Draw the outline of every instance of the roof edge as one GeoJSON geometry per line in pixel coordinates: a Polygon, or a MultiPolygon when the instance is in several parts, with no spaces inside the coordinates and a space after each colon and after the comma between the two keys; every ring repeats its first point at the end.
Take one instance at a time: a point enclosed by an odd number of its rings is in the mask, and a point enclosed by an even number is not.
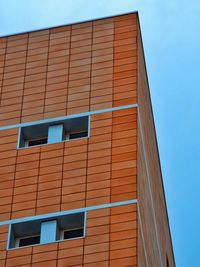
{"type": "Polygon", "coordinates": [[[28,31],[25,31],[14,33],[4,35],[0,35],[0,38],[3,38],[23,34],[42,31],[59,27],[61,27],[73,25],[84,23],[91,22],[93,21],[106,19],[111,18],[118,16],[123,16],[131,14],[138,14],[138,11],[136,10],[134,11],[127,12],[123,13],[119,13],[114,15],[105,16],[103,17],[99,17],[91,19],[81,20],[83,21],[72,22],[64,24],[57,25],[48,27],[40,28],[41,29],[36,29],[28,31]]]}

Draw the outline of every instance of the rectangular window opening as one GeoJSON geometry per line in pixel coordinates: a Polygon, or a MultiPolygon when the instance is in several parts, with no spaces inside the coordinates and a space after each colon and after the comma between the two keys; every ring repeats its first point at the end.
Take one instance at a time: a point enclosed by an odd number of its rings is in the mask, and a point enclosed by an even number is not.
{"type": "Polygon", "coordinates": [[[84,237],[85,217],[85,213],[81,212],[83,213],[78,213],[72,214],[67,218],[68,217],[61,219],[63,220],[58,220],[59,235],[59,239],[61,240],[65,240],[69,239],[78,238],[84,237]]]}
{"type": "Polygon", "coordinates": [[[18,148],[24,148],[42,145],[46,144],[59,143],[57,142],[68,141],[88,137],[89,129],[88,130],[89,124],[89,116],[81,116],[83,117],[69,118],[53,122],[41,123],[35,125],[25,126],[20,128],[19,135],[19,139],[18,148]]]}
{"type": "Polygon", "coordinates": [[[71,140],[81,138],[88,137],[88,132],[86,131],[82,132],[78,132],[72,133],[67,133],[66,136],[67,137],[66,140],[69,140],[67,139],[71,140]]]}
{"type": "Polygon", "coordinates": [[[46,244],[54,242],[67,240],[77,238],[83,238],[85,231],[84,232],[85,226],[85,212],[80,212],[76,213],[68,214],[66,215],[54,216],[45,220],[41,219],[31,221],[21,222],[15,223],[10,226],[9,235],[8,245],[8,249],[18,248],[23,247],[36,245],[41,244],[46,244]]]}
{"type": "Polygon", "coordinates": [[[21,247],[33,245],[41,243],[40,242],[40,235],[35,235],[37,236],[32,236],[21,238],[16,238],[16,247],[21,247]]]}
{"type": "Polygon", "coordinates": [[[39,244],[40,242],[41,231],[40,230],[40,221],[29,221],[27,222],[15,223],[11,225],[9,232],[9,243],[8,247],[9,249],[14,248],[16,248],[28,246],[39,244]]]}
{"type": "Polygon", "coordinates": [[[28,147],[40,145],[47,144],[47,138],[40,138],[42,139],[27,140],[25,142],[25,146],[28,147]]]}
{"type": "Polygon", "coordinates": [[[61,231],[61,239],[70,239],[82,237],[84,236],[84,228],[76,228],[78,229],[63,230],[63,234],[61,231]]]}

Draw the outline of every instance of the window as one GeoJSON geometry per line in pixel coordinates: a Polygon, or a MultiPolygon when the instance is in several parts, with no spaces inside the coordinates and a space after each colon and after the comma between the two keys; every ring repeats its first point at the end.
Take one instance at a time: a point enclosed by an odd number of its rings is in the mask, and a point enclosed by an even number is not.
{"type": "Polygon", "coordinates": [[[61,220],[58,220],[59,235],[59,239],[61,240],[66,239],[70,239],[74,238],[83,237],[84,235],[84,213],[74,213],[76,214],[71,214],[70,217],[66,217],[61,220]]]}
{"type": "Polygon", "coordinates": [[[84,237],[85,233],[85,212],[80,212],[78,213],[68,214],[50,218],[46,220],[42,219],[24,222],[12,224],[10,228],[9,234],[8,247],[9,249],[22,247],[35,245],[40,244],[45,244],[58,241],[63,241],[65,240],[84,237]]]}
{"type": "Polygon", "coordinates": [[[70,133],[69,135],[69,139],[76,139],[86,137],[88,136],[88,132],[78,132],[74,133],[70,133]]]}
{"type": "Polygon", "coordinates": [[[67,230],[63,231],[62,239],[70,239],[74,238],[81,237],[84,235],[84,228],[79,228],[75,229],[67,230]]]}
{"type": "Polygon", "coordinates": [[[34,146],[38,145],[47,144],[47,138],[40,138],[42,139],[27,140],[25,140],[25,146],[28,147],[34,146]]]}
{"type": "Polygon", "coordinates": [[[10,248],[14,248],[28,246],[38,244],[40,243],[40,222],[38,221],[34,221],[34,223],[31,221],[27,222],[25,222],[13,224],[11,225],[9,233],[9,242],[8,247],[10,248]]]}
{"type": "Polygon", "coordinates": [[[81,116],[83,117],[72,118],[56,121],[36,124],[36,125],[25,126],[20,128],[19,135],[18,148],[32,147],[35,146],[60,142],[70,140],[81,138],[88,137],[88,132],[89,116],[81,116]]]}
{"type": "Polygon", "coordinates": [[[37,236],[30,236],[26,237],[16,238],[16,245],[15,243],[16,247],[31,246],[29,245],[39,244],[40,242],[40,235],[35,235],[37,236]]]}

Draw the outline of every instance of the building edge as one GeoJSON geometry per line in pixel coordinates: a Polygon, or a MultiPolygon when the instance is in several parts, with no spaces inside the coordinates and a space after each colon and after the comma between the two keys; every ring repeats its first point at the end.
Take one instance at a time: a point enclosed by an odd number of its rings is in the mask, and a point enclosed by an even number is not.
{"type": "MultiPolygon", "coordinates": [[[[159,170],[161,178],[162,190],[164,199],[164,203],[166,212],[168,229],[169,232],[170,242],[173,258],[174,266],[176,266],[175,259],[174,250],[173,245],[171,232],[169,218],[167,207],[166,195],[165,192],[163,178],[161,166],[161,163],[159,150],[157,138],[156,129],[155,125],[154,114],[152,105],[152,101],[150,92],[150,88],[148,76],[147,71],[147,66],[146,62],[145,55],[143,40],[141,27],[140,20],[139,12],[135,12],[136,15],[138,20],[138,37],[140,38],[141,44],[141,50],[143,57],[143,65],[145,73],[145,77],[147,84],[147,92],[150,104],[151,114],[153,127],[154,131],[154,135],[156,143],[156,148],[158,159],[159,166],[159,170]]],[[[138,68],[138,73],[139,71],[139,66],[138,68]]],[[[138,104],[139,106],[139,102],[138,100],[138,104]]]]}
{"type": "Polygon", "coordinates": [[[138,15],[138,11],[137,10],[135,11],[125,12],[106,16],[94,18],[83,20],[79,20],[81,21],[67,23],[55,25],[54,26],[50,26],[42,28],[32,30],[28,31],[25,31],[14,33],[4,35],[0,35],[0,38],[10,37],[23,34],[27,34],[35,32],[38,32],[46,30],[51,30],[51,29],[69,26],[85,23],[95,21],[107,19],[112,18],[119,16],[124,16],[132,14],[134,14],[138,15]]]}

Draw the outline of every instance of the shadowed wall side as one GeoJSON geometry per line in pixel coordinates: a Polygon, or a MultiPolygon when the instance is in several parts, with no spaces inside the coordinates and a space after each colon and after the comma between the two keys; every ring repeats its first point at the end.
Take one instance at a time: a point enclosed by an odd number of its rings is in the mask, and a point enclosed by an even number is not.
{"type": "Polygon", "coordinates": [[[139,28],[138,33],[138,106],[139,104],[138,113],[138,199],[139,215],[141,218],[141,223],[139,226],[139,236],[143,231],[144,245],[140,236],[139,241],[139,267],[147,266],[152,267],[158,266],[163,267],[167,267],[167,259],[168,257],[170,267],[176,266],[175,265],[168,218],[161,171],[160,166],[159,155],[156,138],[150,95],[143,49],[142,42],[141,32],[139,28]],[[144,251],[146,251],[147,263],[144,263],[144,251]]]}

